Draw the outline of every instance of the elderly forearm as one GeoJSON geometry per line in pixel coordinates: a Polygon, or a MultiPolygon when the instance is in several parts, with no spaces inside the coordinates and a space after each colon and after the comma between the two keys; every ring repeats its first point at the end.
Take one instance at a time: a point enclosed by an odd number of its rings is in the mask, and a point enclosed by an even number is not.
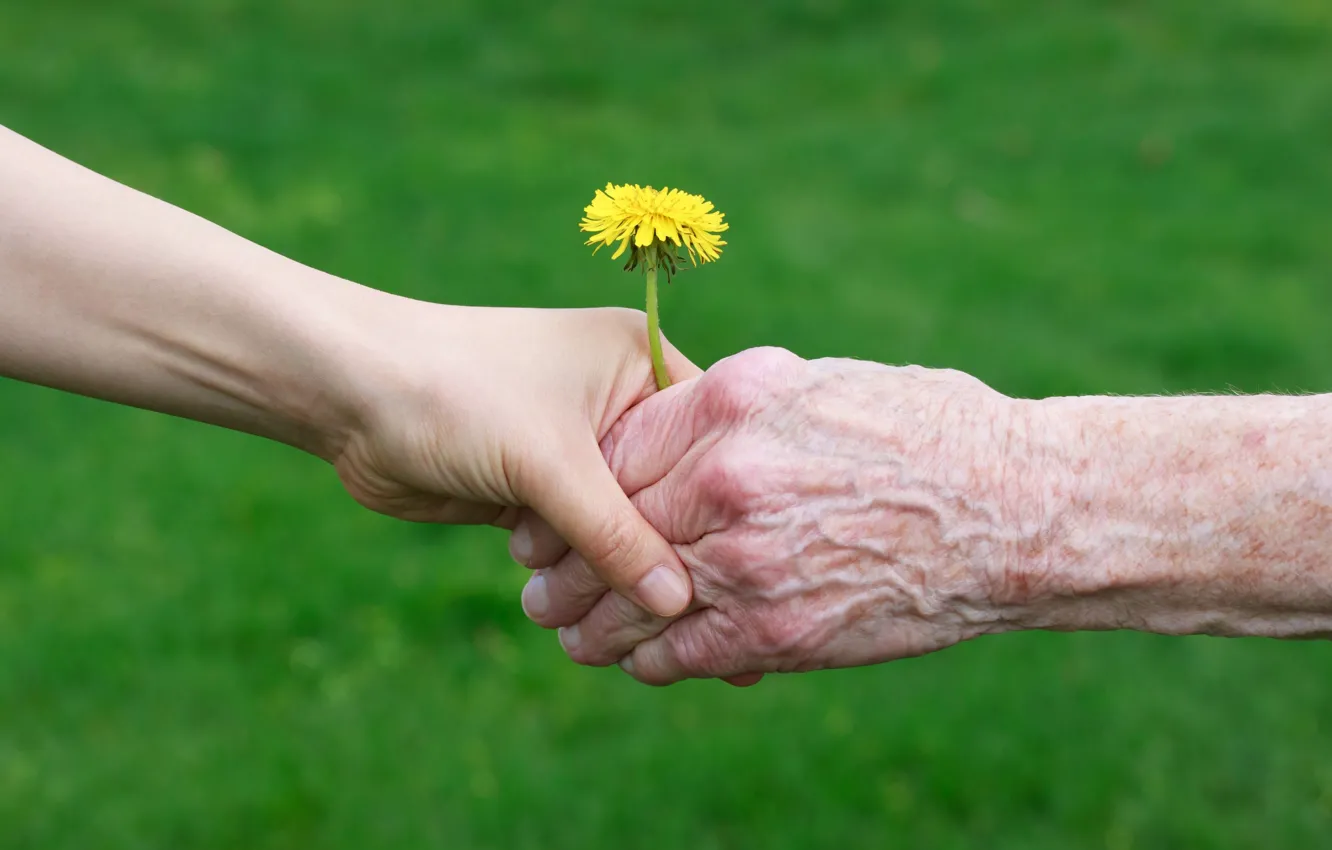
{"type": "Polygon", "coordinates": [[[0,127],[0,375],[209,422],[274,438],[330,458],[357,413],[357,391],[348,373],[349,364],[373,354],[358,342],[356,319],[379,309],[379,294],[292,262],[188,213],[102,177],[0,127]]]}
{"type": "Polygon", "coordinates": [[[1024,554],[999,590],[1004,602],[1017,603],[1023,625],[1062,629],[1131,628],[1165,633],[1307,637],[1332,634],[1332,396],[1170,397],[1166,398],[1070,398],[1027,403],[1031,441],[1021,474],[1046,482],[1031,494],[1044,515],[1040,533],[1027,539],[1024,554]]]}
{"type": "Polygon", "coordinates": [[[1332,397],[1073,398],[1032,401],[1009,399],[962,373],[831,360],[806,362],[784,352],[753,351],[721,361],[690,388],[654,395],[630,411],[610,434],[608,459],[646,517],[680,547],[695,579],[695,612],[677,621],[647,621],[611,594],[589,608],[575,604],[590,580],[573,564],[549,568],[542,577],[550,603],[543,625],[576,627],[565,648],[582,664],[615,663],[643,681],[660,685],[684,678],[850,666],[918,655],[986,634],[1023,629],[1135,629],[1177,634],[1323,636],[1332,628],[1332,397]]]}

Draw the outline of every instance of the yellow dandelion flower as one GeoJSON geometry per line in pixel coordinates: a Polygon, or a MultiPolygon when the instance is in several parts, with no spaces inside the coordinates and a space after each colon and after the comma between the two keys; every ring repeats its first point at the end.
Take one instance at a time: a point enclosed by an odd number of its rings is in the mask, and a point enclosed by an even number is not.
{"type": "Polygon", "coordinates": [[[597,190],[591,203],[585,209],[581,230],[594,234],[584,244],[595,245],[597,250],[617,242],[621,243],[611,258],[617,259],[632,247],[628,268],[633,268],[646,259],[650,269],[654,260],[663,260],[672,272],[675,266],[671,261],[682,247],[694,264],[716,261],[726,243],[717,235],[728,229],[723,215],[701,196],[670,188],[659,190],[632,184],[616,185],[608,183],[604,190],[597,190]]]}
{"type": "Polygon", "coordinates": [[[658,389],[664,389],[671,384],[665,369],[659,330],[656,281],[658,269],[664,269],[668,280],[676,270],[682,248],[693,265],[717,261],[726,242],[718,236],[729,228],[723,215],[701,196],[670,188],[659,190],[634,184],[617,185],[608,183],[604,190],[597,190],[591,203],[586,207],[580,229],[592,234],[585,244],[595,246],[594,254],[603,247],[620,242],[611,258],[618,259],[628,250],[627,271],[643,265],[646,278],[648,336],[653,369],[658,389]]]}

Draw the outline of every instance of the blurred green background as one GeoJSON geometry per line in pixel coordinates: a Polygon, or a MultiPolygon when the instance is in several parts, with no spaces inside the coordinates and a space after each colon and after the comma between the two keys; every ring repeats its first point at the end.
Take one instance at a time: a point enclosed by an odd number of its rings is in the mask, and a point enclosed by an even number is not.
{"type": "MultiPolygon", "coordinates": [[[[612,181],[678,185],[712,199],[733,224],[724,260],[665,291],[664,327],[701,364],[752,345],[967,369],[1009,394],[1332,390],[1332,7],[1324,0],[901,3],[846,0],[632,3],[411,0],[0,0],[0,122],[108,175],[183,206],[303,262],[397,293],[456,303],[559,306],[638,305],[640,284],[582,246],[576,223],[594,188],[612,181]]],[[[262,440],[0,381],[0,846],[7,848],[408,848],[793,847],[1186,848],[1323,846],[1332,827],[1332,664],[1327,645],[1103,635],[1011,635],[880,668],[772,679],[748,692],[704,682],[651,691],[613,670],[576,669],[517,605],[525,572],[508,561],[499,531],[403,525],[358,509],[322,464],[262,440]]]]}

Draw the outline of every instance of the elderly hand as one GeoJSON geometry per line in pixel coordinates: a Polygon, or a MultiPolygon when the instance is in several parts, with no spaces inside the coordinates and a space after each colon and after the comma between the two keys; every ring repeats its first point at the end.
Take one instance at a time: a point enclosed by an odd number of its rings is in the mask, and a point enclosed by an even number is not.
{"type": "Polygon", "coordinates": [[[530,616],[546,627],[563,627],[561,639],[573,659],[586,665],[620,665],[640,681],[660,685],[691,677],[730,677],[747,684],[759,673],[860,665],[929,652],[1005,626],[1005,615],[991,600],[1023,549],[1021,510],[1004,491],[1010,476],[1022,476],[1005,452],[1022,431],[1017,404],[962,373],[837,360],[807,362],[781,350],[760,348],[723,360],[698,380],[649,397],[614,426],[602,444],[606,459],[636,506],[676,547],[694,579],[694,605],[676,620],[650,617],[604,587],[573,552],[535,576],[523,596],[530,616]]]}

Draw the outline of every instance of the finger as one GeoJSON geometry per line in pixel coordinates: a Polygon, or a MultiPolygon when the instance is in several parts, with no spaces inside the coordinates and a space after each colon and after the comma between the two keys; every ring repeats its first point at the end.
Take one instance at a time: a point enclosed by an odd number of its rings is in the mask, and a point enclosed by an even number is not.
{"type": "Polygon", "coordinates": [[[441,499],[431,498],[417,502],[395,505],[390,514],[406,521],[439,524],[470,525],[483,525],[498,524],[503,520],[507,509],[500,505],[451,499],[441,499]]]}
{"type": "Polygon", "coordinates": [[[572,548],[580,552],[587,563],[612,588],[659,615],[671,616],[687,608],[692,594],[689,576],[668,542],[639,514],[618,484],[592,440],[564,453],[562,465],[545,471],[533,484],[528,502],[572,548]]]}
{"type": "Polygon", "coordinates": [[[601,599],[610,592],[609,585],[594,572],[577,552],[571,551],[553,567],[541,570],[529,581],[523,592],[524,609],[533,621],[546,628],[555,628],[572,625],[585,617],[601,599]]]}
{"type": "Polygon", "coordinates": [[[509,551],[515,561],[530,568],[538,569],[554,565],[569,552],[569,546],[547,522],[531,509],[521,509],[509,542],[509,551]]]}
{"type": "Polygon", "coordinates": [[[687,457],[664,477],[634,494],[630,503],[663,535],[678,547],[696,544],[707,535],[724,528],[738,517],[729,495],[733,490],[735,476],[729,468],[711,462],[711,455],[701,452],[687,457]],[[713,468],[722,469],[721,473],[714,472],[713,468]]]}
{"type": "Polygon", "coordinates": [[[574,662],[591,666],[606,666],[616,662],[631,652],[636,645],[663,632],[673,621],[647,612],[617,593],[608,593],[601,598],[584,618],[561,631],[561,642],[574,662]]]}
{"type": "Polygon", "coordinates": [[[747,673],[736,676],[723,677],[723,681],[737,688],[747,688],[757,684],[763,679],[764,673],[747,673]]]}
{"type": "Polygon", "coordinates": [[[622,669],[641,682],[652,685],[666,685],[689,678],[741,677],[753,672],[756,665],[744,649],[743,636],[729,619],[716,608],[707,608],[680,619],[659,635],[641,642],[619,662],[622,669]]]}
{"type": "Polygon", "coordinates": [[[493,526],[505,529],[512,531],[520,520],[523,509],[516,507],[510,506],[502,509],[498,516],[489,523],[493,526]]]}
{"type": "Polygon", "coordinates": [[[695,442],[695,407],[692,403],[698,381],[675,384],[650,396],[624,414],[610,429],[601,442],[602,455],[624,491],[631,495],[662,478],[682,460],[695,442]]]}

